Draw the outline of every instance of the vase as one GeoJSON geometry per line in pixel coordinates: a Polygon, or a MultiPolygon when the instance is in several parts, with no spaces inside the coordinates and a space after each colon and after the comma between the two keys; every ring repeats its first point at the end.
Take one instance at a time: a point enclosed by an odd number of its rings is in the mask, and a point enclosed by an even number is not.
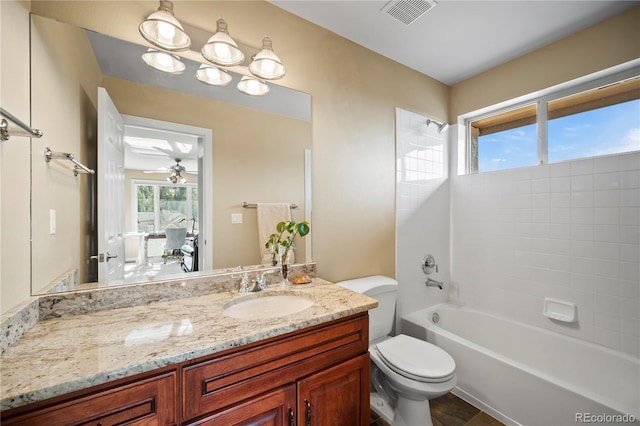
{"type": "Polygon", "coordinates": [[[281,256],[280,261],[281,272],[283,279],[283,284],[287,286],[291,286],[292,284],[289,278],[290,274],[290,270],[291,266],[290,261],[290,253],[281,256]]]}

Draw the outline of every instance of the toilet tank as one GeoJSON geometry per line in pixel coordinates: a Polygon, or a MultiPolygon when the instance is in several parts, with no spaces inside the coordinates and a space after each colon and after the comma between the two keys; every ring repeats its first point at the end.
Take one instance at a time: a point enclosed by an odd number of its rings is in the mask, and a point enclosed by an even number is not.
{"type": "Polygon", "coordinates": [[[353,291],[364,294],[377,300],[380,305],[376,308],[369,311],[369,341],[372,342],[390,334],[393,328],[398,284],[396,280],[385,276],[377,275],[348,280],[336,283],[336,284],[353,291]]]}

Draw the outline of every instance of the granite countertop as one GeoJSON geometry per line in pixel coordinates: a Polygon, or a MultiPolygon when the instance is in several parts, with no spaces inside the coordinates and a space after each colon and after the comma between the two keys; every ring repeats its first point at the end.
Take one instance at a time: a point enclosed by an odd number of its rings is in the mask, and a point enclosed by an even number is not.
{"type": "Polygon", "coordinates": [[[260,293],[240,293],[229,290],[172,300],[46,319],[36,323],[0,356],[0,409],[5,410],[125,377],[193,359],[296,330],[370,310],[377,306],[377,301],[318,278],[313,278],[313,283],[288,287],[275,285],[260,293]],[[276,318],[253,320],[233,319],[222,314],[224,307],[234,303],[237,298],[260,297],[283,292],[305,296],[315,301],[312,306],[300,312],[276,318]]]}

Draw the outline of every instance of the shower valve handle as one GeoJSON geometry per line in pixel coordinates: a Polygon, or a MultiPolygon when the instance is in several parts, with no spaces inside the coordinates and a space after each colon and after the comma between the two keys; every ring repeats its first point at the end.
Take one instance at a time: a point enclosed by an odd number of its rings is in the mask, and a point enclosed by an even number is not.
{"type": "Polygon", "coordinates": [[[433,256],[429,254],[429,255],[425,256],[421,264],[424,273],[428,275],[432,273],[433,273],[434,269],[437,274],[438,270],[438,267],[433,256]]]}

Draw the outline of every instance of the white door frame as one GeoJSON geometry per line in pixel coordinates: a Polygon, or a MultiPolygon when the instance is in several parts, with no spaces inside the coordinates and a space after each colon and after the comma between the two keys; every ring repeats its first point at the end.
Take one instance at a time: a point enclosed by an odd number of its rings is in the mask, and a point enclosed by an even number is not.
{"type": "Polygon", "coordinates": [[[188,125],[122,114],[125,125],[132,125],[196,135],[202,143],[202,156],[198,160],[199,167],[198,174],[199,200],[203,205],[199,212],[199,236],[198,243],[199,271],[213,270],[213,161],[212,130],[188,125]]]}

